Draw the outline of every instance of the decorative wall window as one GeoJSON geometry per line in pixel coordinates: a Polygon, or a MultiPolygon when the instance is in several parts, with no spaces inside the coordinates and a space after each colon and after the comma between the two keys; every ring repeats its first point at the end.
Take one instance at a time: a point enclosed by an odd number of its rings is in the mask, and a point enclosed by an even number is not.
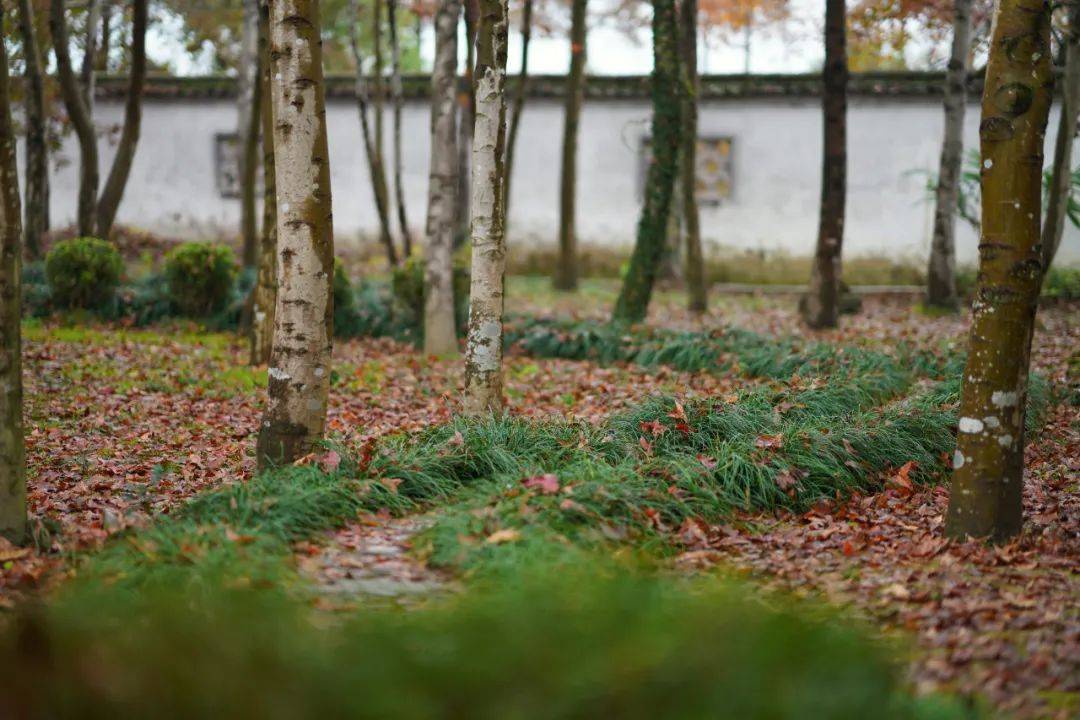
{"type": "Polygon", "coordinates": [[[219,133],[215,135],[214,156],[217,189],[222,198],[240,198],[239,162],[239,152],[238,135],[234,133],[219,133]]]}
{"type": "MultiPolygon", "coordinates": [[[[696,156],[695,191],[699,205],[710,206],[718,206],[732,197],[733,185],[733,138],[728,136],[699,136],[697,140],[696,156]]],[[[651,161],[651,138],[646,136],[642,139],[641,168],[639,175],[639,199],[644,197],[644,188],[648,165],[651,161]]]]}

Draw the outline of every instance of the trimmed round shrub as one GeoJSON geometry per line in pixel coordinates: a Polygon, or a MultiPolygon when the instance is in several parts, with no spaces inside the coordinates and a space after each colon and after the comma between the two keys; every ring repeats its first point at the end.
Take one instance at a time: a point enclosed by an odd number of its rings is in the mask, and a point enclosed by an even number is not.
{"type": "Polygon", "coordinates": [[[97,238],[81,237],[61,241],[55,244],[46,257],[45,272],[53,303],[60,307],[94,309],[103,308],[113,300],[116,288],[123,273],[123,261],[118,251],[111,243],[97,238]]]}
{"type": "MultiPolygon", "coordinates": [[[[392,291],[395,301],[408,312],[414,322],[421,324],[424,312],[424,287],[425,261],[418,258],[411,258],[401,266],[394,269],[392,275],[392,291]]],[[[455,262],[452,276],[456,323],[459,330],[463,330],[467,326],[470,285],[470,275],[467,268],[455,262]]]]}
{"type": "Polygon", "coordinates": [[[223,309],[228,302],[237,271],[232,250],[224,245],[198,242],[180,244],[169,251],[165,259],[165,277],[169,299],[180,314],[196,317],[206,317],[223,309]]]}

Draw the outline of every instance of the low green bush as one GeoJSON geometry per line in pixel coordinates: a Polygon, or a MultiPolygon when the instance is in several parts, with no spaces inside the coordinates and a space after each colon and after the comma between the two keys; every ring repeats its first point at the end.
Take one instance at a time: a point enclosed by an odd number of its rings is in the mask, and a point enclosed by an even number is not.
{"type": "MultiPolygon", "coordinates": [[[[419,258],[410,258],[401,266],[395,269],[392,274],[391,287],[394,299],[404,310],[418,328],[422,328],[424,311],[425,261],[419,258]]],[[[468,269],[456,260],[453,267],[453,284],[455,319],[459,331],[463,333],[468,321],[468,310],[470,287],[470,275],[468,269]]]]}
{"type": "Polygon", "coordinates": [[[85,237],[59,241],[48,253],[45,262],[45,274],[49,285],[51,302],[55,305],[64,308],[98,309],[107,307],[111,303],[124,270],[122,258],[117,250],[111,243],[97,238],[85,237]]]}
{"type": "Polygon", "coordinates": [[[1052,266],[1045,277],[1042,290],[1042,297],[1065,301],[1073,301],[1080,300],[1080,267],[1056,267],[1052,266]]]}
{"type": "Polygon", "coordinates": [[[222,310],[228,302],[237,271],[232,250],[226,246],[212,243],[193,242],[177,245],[165,256],[164,273],[168,295],[172,303],[181,314],[194,317],[206,317],[222,310]]]}

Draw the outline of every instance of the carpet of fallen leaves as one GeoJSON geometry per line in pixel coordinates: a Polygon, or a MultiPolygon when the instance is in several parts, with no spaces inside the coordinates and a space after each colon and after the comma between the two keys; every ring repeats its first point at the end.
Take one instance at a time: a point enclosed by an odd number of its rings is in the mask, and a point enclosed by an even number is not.
{"type": "MultiPolygon", "coordinates": [[[[919,648],[910,673],[918,687],[976,692],[1018,717],[1075,717],[1080,687],[1080,584],[1076,571],[1080,539],[1080,409],[1076,408],[1080,309],[1075,306],[1042,309],[1033,352],[1033,365],[1052,380],[1061,400],[1029,450],[1025,490],[1025,532],[1016,542],[997,548],[947,542],[941,532],[947,489],[912,487],[903,468],[888,478],[887,490],[801,515],[746,515],[722,526],[684,525],[678,538],[686,547],[678,562],[688,568],[734,566],[760,580],[853,606],[888,629],[901,629],[916,637],[919,648]]],[[[266,372],[245,367],[245,349],[238,339],[178,326],[143,332],[106,327],[86,329],[33,324],[27,328],[24,350],[30,509],[39,540],[36,550],[0,545],[0,606],[61,576],[70,552],[97,548],[110,534],[170,510],[200,490],[250,477],[266,372]]],[[[461,376],[460,362],[425,358],[410,347],[384,340],[362,340],[336,346],[329,426],[334,435],[349,444],[446,421],[455,411],[461,376]]],[[[596,421],[658,392],[686,397],[727,393],[747,386],[747,379],[618,366],[601,368],[589,363],[512,357],[507,362],[507,394],[511,412],[530,417],[557,415],[596,421]]],[[[962,317],[928,318],[916,312],[909,297],[868,297],[861,315],[845,318],[840,329],[808,334],[799,324],[792,299],[767,296],[718,297],[705,319],[691,318],[675,296],[659,294],[649,322],[666,327],[712,327],[727,324],[830,341],[891,347],[901,342],[962,347],[968,322],[962,317]]],[[[298,547],[318,575],[345,585],[356,579],[365,587],[424,580],[423,570],[407,559],[408,528],[380,528],[368,521],[339,532],[331,548],[298,547]]],[[[593,293],[572,303],[520,300],[514,309],[603,317],[606,296],[593,293]]]]}

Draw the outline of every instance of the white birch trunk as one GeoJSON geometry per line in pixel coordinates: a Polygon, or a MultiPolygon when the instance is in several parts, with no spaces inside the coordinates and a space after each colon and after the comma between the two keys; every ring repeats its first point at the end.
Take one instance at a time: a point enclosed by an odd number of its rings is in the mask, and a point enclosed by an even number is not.
{"type": "Polygon", "coordinates": [[[503,168],[506,123],[505,76],[507,49],[507,6],[505,0],[481,0],[480,25],[477,35],[476,114],[473,139],[470,231],[472,248],[470,316],[466,355],[464,410],[469,416],[501,412],[503,407],[502,378],[504,278],[505,266],[503,168]]]}
{"type": "Polygon", "coordinates": [[[455,323],[452,257],[457,179],[456,132],[456,97],[457,29],[462,0],[442,0],[435,18],[436,54],[432,75],[431,148],[425,256],[424,352],[430,355],[443,356],[456,354],[458,349],[455,323]]]}
{"type": "Polygon", "coordinates": [[[278,216],[278,289],[268,387],[268,405],[259,435],[258,456],[260,468],[272,463],[289,463],[310,452],[322,436],[326,418],[332,336],[332,282],[334,266],[329,158],[328,154],[318,0],[276,0],[271,3],[270,34],[272,71],[271,84],[278,216]]]}

